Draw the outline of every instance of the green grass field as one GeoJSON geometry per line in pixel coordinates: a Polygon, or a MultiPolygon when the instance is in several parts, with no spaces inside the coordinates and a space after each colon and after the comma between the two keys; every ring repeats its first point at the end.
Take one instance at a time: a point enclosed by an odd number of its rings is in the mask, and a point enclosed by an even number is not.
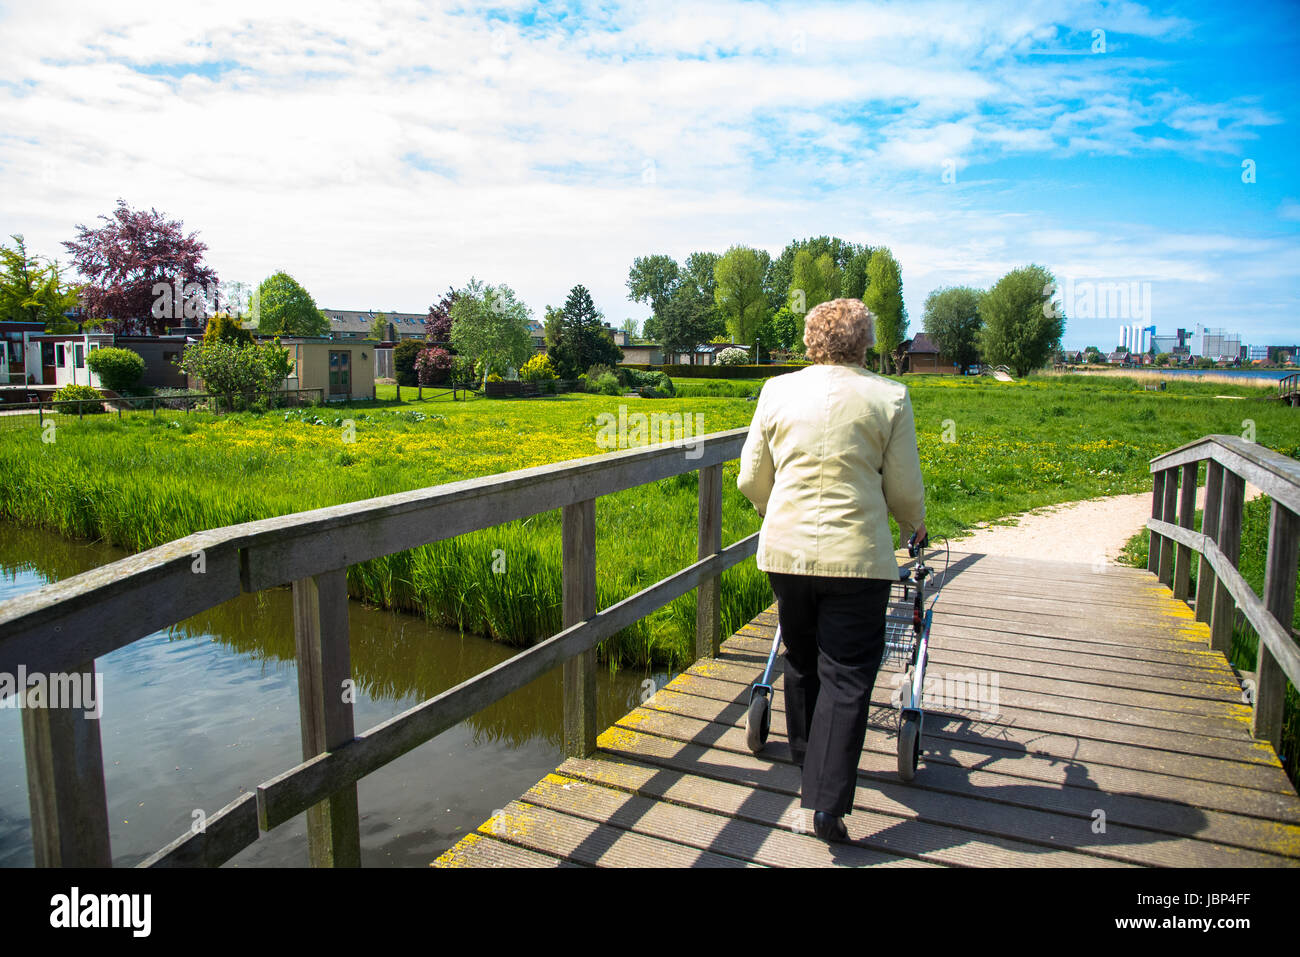
{"type": "MultiPolygon", "coordinates": [[[[44,442],[35,424],[0,429],[0,518],[140,550],[199,530],[599,453],[597,416],[626,404],[629,411],[697,413],[709,433],[748,425],[758,381],[681,380],[677,399],[613,398],[578,394],[539,399],[414,400],[415,390],[403,388],[403,401],[368,403],[256,414],[163,413],[59,419],[53,442],[44,442]]],[[[1044,377],[1011,384],[982,379],[909,376],[927,492],[928,526],[935,537],[1037,506],[1150,488],[1149,458],[1209,432],[1241,433],[1249,419],[1259,441],[1292,456],[1300,452],[1300,416],[1244,387],[1175,382],[1167,392],[1149,392],[1119,377],[1044,377]],[[1232,390],[1248,399],[1217,399],[1232,390]]],[[[558,510],[357,566],[348,573],[352,595],[376,604],[423,613],[435,621],[525,645],[561,627],[558,510]],[[504,557],[505,572],[492,571],[495,557],[504,557]]],[[[605,607],[691,563],[695,556],[696,481],[694,472],[597,501],[598,601],[605,607]]],[[[608,641],[602,651],[611,663],[677,665],[690,659],[695,613],[692,593],[608,641]]],[[[724,628],[735,629],[772,600],[765,576],[745,562],[724,576],[724,628]]],[[[735,462],[725,470],[724,542],[734,541],[758,529],[760,519],[735,488],[735,462]]]]}

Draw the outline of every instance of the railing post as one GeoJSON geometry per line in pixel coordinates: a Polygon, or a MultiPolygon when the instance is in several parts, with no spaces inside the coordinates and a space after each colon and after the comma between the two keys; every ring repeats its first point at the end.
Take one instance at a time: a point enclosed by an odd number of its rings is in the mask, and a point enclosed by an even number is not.
{"type": "MultiPolygon", "coordinates": [[[[1217,542],[1222,493],[1223,465],[1210,458],[1207,463],[1206,497],[1203,507],[1202,533],[1206,542],[1217,542]]],[[[1217,582],[1214,571],[1207,557],[1203,553],[1199,558],[1196,590],[1195,615],[1197,620],[1209,624],[1217,582]]]]}
{"type": "MultiPolygon", "coordinates": [[[[1151,518],[1158,520],[1163,519],[1163,494],[1168,470],[1162,469],[1153,474],[1153,491],[1151,513],[1151,518]]],[[[1148,561],[1148,570],[1153,573],[1158,573],[1159,567],[1159,556],[1163,539],[1159,534],[1152,530],[1149,536],[1148,561]]]]}
{"type": "MultiPolygon", "coordinates": [[[[563,626],[567,628],[593,617],[597,612],[595,546],[595,499],[564,506],[562,510],[563,626]]],[[[563,668],[564,719],[563,726],[564,748],[566,755],[573,757],[587,757],[596,751],[596,651],[594,647],[565,661],[563,668]]]]}
{"type": "MultiPolygon", "coordinates": [[[[1263,599],[1267,610],[1281,626],[1284,634],[1291,635],[1294,608],[1298,558],[1300,547],[1300,517],[1274,500],[1272,503],[1263,599]]],[[[1253,733],[1255,737],[1269,741],[1276,751],[1280,745],[1287,678],[1262,639],[1258,642],[1256,676],[1256,694],[1253,718],[1253,733]]]]}
{"type": "MultiPolygon", "coordinates": [[[[354,736],[346,574],[346,569],[338,569],[294,581],[292,587],[298,668],[300,719],[303,758],[307,759],[350,742],[354,736]]],[[[310,861],[312,867],[360,867],[360,850],[357,787],[355,783],[343,787],[307,812],[310,861]]]]}
{"type": "MultiPolygon", "coordinates": [[[[1229,562],[1235,567],[1239,560],[1244,488],[1244,478],[1225,468],[1222,483],[1221,504],[1217,538],[1218,547],[1229,562]]],[[[1212,649],[1222,651],[1225,655],[1230,654],[1235,613],[1235,603],[1227,587],[1220,581],[1216,585],[1210,623],[1210,645],[1212,649]]]]}
{"type": "MultiPolygon", "coordinates": [[[[24,706],[21,714],[35,861],[37,867],[110,867],[112,862],[99,718],[87,716],[86,711],[93,710],[83,694],[83,708],[70,707],[71,701],[51,701],[53,676],[47,676],[44,707],[24,706]]],[[[66,675],[83,689],[94,689],[94,704],[101,705],[93,660],[66,675]]],[[[18,689],[17,694],[27,694],[27,689],[18,689]]]]}
{"type": "MultiPolygon", "coordinates": [[[[1174,467],[1164,471],[1166,476],[1163,488],[1162,520],[1171,524],[1175,523],[1178,497],[1178,472],[1174,467]]],[[[1161,542],[1158,571],[1158,578],[1165,586],[1172,586],[1173,579],[1174,539],[1162,536],[1161,542]]]]}
{"type": "MultiPolygon", "coordinates": [[[[1177,521],[1180,527],[1189,531],[1194,528],[1195,505],[1199,463],[1191,462],[1183,465],[1181,471],[1181,482],[1177,521]]],[[[1172,586],[1174,598],[1186,601],[1190,588],[1190,567],[1192,552],[1191,546],[1180,543],[1177,546],[1177,553],[1172,586]]]]}
{"type": "MultiPolygon", "coordinates": [[[[698,475],[698,540],[697,559],[705,559],[722,551],[722,464],[700,468],[698,475]]],[[[716,657],[720,654],[721,636],[721,608],[720,575],[701,582],[697,590],[696,658],[716,657]]]]}

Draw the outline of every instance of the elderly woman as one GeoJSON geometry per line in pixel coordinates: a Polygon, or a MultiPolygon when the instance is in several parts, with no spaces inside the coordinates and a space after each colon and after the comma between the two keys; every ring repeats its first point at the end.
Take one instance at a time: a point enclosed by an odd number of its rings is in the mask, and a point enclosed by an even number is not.
{"type": "Polygon", "coordinates": [[[764,518],[757,553],[758,567],[768,573],[778,604],[778,616],[785,645],[784,688],[787,731],[792,756],[802,769],[801,805],[814,810],[814,831],[823,840],[847,840],[843,816],[852,810],[858,760],[864,744],[871,693],[884,649],[885,615],[891,585],[899,576],[887,514],[892,512],[904,536],[924,537],[924,491],[909,395],[905,386],[864,369],[865,354],[874,341],[873,316],[858,299],[837,299],[817,305],[806,317],[804,340],[812,367],[766,381],[743,449],[738,486],[764,518]]]}

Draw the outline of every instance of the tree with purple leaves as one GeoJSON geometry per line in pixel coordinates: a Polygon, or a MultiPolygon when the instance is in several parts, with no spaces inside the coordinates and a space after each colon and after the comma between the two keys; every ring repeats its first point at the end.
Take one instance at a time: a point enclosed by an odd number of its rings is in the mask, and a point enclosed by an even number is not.
{"type": "Polygon", "coordinates": [[[218,283],[217,273],[203,262],[208,246],[199,240],[197,232],[185,234],[182,221],[167,220],[158,210],[133,210],[121,198],[112,214],[98,217],[106,223],[96,230],[77,224],[78,235],[75,241],[62,243],[72,256],[72,264],[87,282],[81,291],[81,305],[89,317],[109,320],[108,325],[117,332],[158,334],[173,326],[194,322],[201,325],[205,320],[218,283]]]}
{"type": "Polygon", "coordinates": [[[456,298],[456,292],[454,288],[450,288],[435,305],[430,305],[425,323],[426,340],[432,343],[450,345],[452,320],[451,311],[456,298]]]}
{"type": "Polygon", "coordinates": [[[446,383],[452,371],[454,360],[451,354],[441,347],[431,347],[421,350],[416,358],[414,366],[420,386],[427,386],[440,385],[446,383]]]}

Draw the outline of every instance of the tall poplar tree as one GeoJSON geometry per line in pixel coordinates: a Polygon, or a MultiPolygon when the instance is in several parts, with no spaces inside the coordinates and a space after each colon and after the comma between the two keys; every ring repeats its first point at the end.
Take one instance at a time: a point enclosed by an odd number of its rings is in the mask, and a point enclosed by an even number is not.
{"type": "Polygon", "coordinates": [[[889,372],[893,355],[905,338],[908,323],[902,293],[901,269],[889,248],[881,246],[873,252],[867,267],[867,286],[862,300],[875,317],[875,350],[879,358],[879,368],[882,373],[889,372]]]}
{"type": "Polygon", "coordinates": [[[764,284],[771,258],[763,251],[741,246],[734,246],[727,251],[715,266],[716,291],[715,300],[724,318],[728,330],[738,343],[752,345],[760,327],[767,316],[769,306],[764,284]]]}

